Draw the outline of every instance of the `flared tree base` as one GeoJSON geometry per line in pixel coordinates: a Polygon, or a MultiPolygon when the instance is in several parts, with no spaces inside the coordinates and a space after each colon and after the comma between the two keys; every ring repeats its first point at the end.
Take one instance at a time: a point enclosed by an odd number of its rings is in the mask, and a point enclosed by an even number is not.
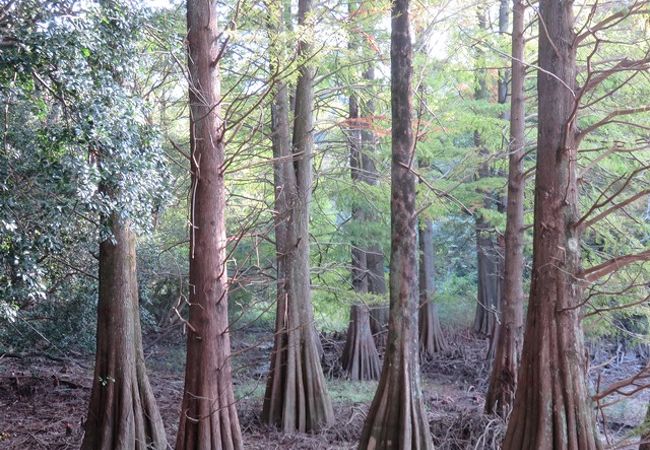
{"type": "Polygon", "coordinates": [[[366,305],[352,305],[350,312],[350,320],[346,342],[341,360],[344,369],[347,375],[350,380],[375,380],[379,379],[381,368],[378,352],[370,330],[370,321],[369,310],[366,305]]]}

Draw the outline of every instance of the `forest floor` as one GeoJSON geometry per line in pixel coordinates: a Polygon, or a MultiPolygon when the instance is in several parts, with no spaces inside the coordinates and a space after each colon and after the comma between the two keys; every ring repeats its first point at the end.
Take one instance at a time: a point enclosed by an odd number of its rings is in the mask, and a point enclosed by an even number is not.
{"type": "MultiPolygon", "coordinates": [[[[80,442],[91,383],[93,362],[91,358],[79,355],[55,359],[42,355],[0,355],[0,450],[77,449],[80,442]]],[[[343,344],[343,335],[330,335],[323,339],[324,357],[323,364],[335,410],[336,423],[319,434],[284,435],[260,423],[259,419],[271,344],[269,332],[249,331],[234,335],[234,380],[244,441],[246,449],[355,449],[365,416],[376,387],[376,382],[349,382],[342,377],[338,360],[343,344]]],[[[501,419],[483,414],[484,395],[487,385],[486,340],[473,337],[468,331],[458,331],[449,339],[450,347],[448,352],[422,364],[422,384],[432,432],[437,449],[448,450],[483,449],[497,449],[505,428],[501,419]]],[[[160,406],[170,443],[174,441],[183,386],[184,340],[181,335],[147,336],[145,350],[151,381],[160,406]]],[[[633,432],[643,419],[648,399],[645,393],[638,397],[624,400],[608,408],[606,425],[600,424],[612,444],[633,432]]],[[[615,352],[601,351],[593,364],[599,364],[600,382],[594,377],[593,383],[604,386],[633,374],[643,366],[642,357],[616,348],[615,352]]]]}

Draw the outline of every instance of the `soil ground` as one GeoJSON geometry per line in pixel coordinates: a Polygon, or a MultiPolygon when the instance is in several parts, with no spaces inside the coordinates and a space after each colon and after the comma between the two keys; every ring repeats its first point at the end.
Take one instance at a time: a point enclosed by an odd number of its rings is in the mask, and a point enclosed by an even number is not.
{"type": "MultiPolygon", "coordinates": [[[[63,358],[53,358],[42,355],[0,355],[0,450],[52,450],[77,449],[80,443],[91,383],[93,361],[91,357],[78,356],[63,358]]],[[[338,361],[343,345],[343,335],[333,335],[323,338],[324,357],[323,364],[335,410],[336,424],[316,435],[284,435],[260,423],[259,419],[271,344],[271,334],[259,331],[249,332],[234,335],[234,380],[244,441],[246,449],[355,449],[365,416],[376,387],[376,382],[351,382],[343,379],[338,361]]],[[[487,380],[488,366],[485,358],[487,342],[461,330],[449,338],[450,348],[445,354],[422,363],[422,384],[432,432],[437,449],[450,450],[481,449],[498,449],[505,429],[503,420],[482,413],[487,380]]],[[[168,334],[163,336],[148,336],[145,350],[151,381],[160,406],[170,443],[174,442],[183,385],[184,341],[181,335],[168,334]]],[[[611,445],[633,435],[635,429],[643,420],[647,399],[644,392],[640,397],[612,396],[618,402],[606,408],[606,422],[600,421],[601,430],[611,445]]],[[[644,366],[643,355],[617,350],[597,350],[592,366],[597,367],[597,373],[592,377],[594,386],[605,386],[634,374],[644,366]]],[[[632,444],[618,448],[634,448],[636,444],[632,444]]]]}

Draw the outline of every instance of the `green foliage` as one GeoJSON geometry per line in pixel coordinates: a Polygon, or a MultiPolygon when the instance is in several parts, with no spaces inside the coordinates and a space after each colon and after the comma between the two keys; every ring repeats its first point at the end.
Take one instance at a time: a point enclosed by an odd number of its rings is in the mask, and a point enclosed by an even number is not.
{"type": "Polygon", "coordinates": [[[95,346],[96,302],[97,292],[93,286],[83,280],[79,280],[68,285],[60,295],[48,297],[47,301],[39,301],[29,308],[21,310],[13,320],[5,318],[0,322],[0,353],[9,352],[29,352],[45,350],[51,353],[66,354],[73,350],[82,351],[93,351],[95,346]]]}
{"type": "MultiPolygon", "coordinates": [[[[160,210],[164,201],[166,171],[156,129],[148,122],[146,105],[131,92],[139,64],[137,46],[146,17],[145,12],[128,2],[119,1],[104,3],[65,0],[54,2],[29,0],[10,4],[9,13],[14,19],[2,32],[3,51],[0,55],[0,101],[3,105],[5,128],[0,156],[0,221],[2,225],[0,263],[0,303],[3,311],[18,309],[25,317],[12,317],[15,324],[28,320],[33,311],[49,312],[52,305],[58,305],[55,311],[65,311],[67,300],[72,309],[84,296],[79,292],[92,292],[96,263],[84,264],[97,250],[97,242],[111,236],[104,220],[114,212],[127,219],[141,231],[149,230],[153,212],[160,210]]],[[[79,319],[90,325],[82,315],[83,308],[78,307],[79,319]]],[[[72,330],[64,323],[54,328],[72,330]]]]}
{"type": "MultiPolygon", "coordinates": [[[[160,330],[185,316],[188,287],[189,133],[186,103],[185,26],[182,8],[149,12],[130,1],[24,0],[9,5],[11,20],[0,32],[0,116],[4,123],[0,161],[0,347],[10,350],[37,345],[92,347],[98,242],[108,236],[103,219],[114,211],[131,220],[141,234],[138,244],[138,275],[144,328],[160,330]]],[[[311,276],[316,327],[329,332],[347,328],[350,303],[388,301],[352,293],[350,271],[351,245],[377,245],[385,252],[387,268],[390,249],[390,117],[388,0],[362,2],[319,5],[313,17],[316,29],[295,26],[294,2],[223,2],[220,7],[223,32],[219,45],[229,40],[220,62],[227,161],[224,168],[227,191],[228,274],[231,281],[230,314],[233,329],[273,328],[275,311],[274,185],[270,130],[272,92],[280,79],[293,92],[302,62],[316,65],[314,181],[310,209],[311,276]],[[361,127],[377,138],[371,155],[378,172],[376,185],[351,181],[349,96],[354,94],[362,110],[361,127]],[[315,54],[298,58],[295,43],[307,38],[315,54]],[[359,211],[367,220],[353,221],[352,211],[359,211]],[[363,76],[372,67],[374,80],[363,76]]],[[[491,235],[504,232],[509,102],[498,104],[496,85],[509,63],[510,34],[498,34],[493,16],[479,27],[475,8],[456,2],[426,1],[412,5],[415,55],[414,105],[417,139],[413,166],[419,178],[417,206],[420,217],[434,221],[437,301],[443,325],[468,325],[476,305],[476,218],[483,219],[491,235]]],[[[648,77],[621,70],[583,95],[577,115],[578,129],[590,131],[581,142],[578,161],[580,213],[592,218],[649,187],[647,137],[649,110],[607,118],[609,113],[640,105],[650,92],[648,77]]],[[[589,336],[645,338],[648,308],[640,299],[647,295],[648,263],[638,262],[585,289],[585,322],[589,336]]],[[[650,236],[646,196],[587,227],[581,247],[585,268],[647,249],[650,236]]],[[[588,39],[578,49],[579,85],[590,81],[583,67],[606,72],[623,53],[630,59],[644,57],[646,29],[645,19],[634,17],[606,31],[596,53],[588,39]]],[[[533,69],[527,79],[526,119],[527,131],[525,223],[533,223],[536,110],[533,69]]],[[[532,227],[525,228],[526,263],[532,258],[532,227]]],[[[536,60],[535,39],[528,40],[525,60],[536,60]]],[[[539,32],[534,23],[526,29],[528,39],[539,32]]]]}

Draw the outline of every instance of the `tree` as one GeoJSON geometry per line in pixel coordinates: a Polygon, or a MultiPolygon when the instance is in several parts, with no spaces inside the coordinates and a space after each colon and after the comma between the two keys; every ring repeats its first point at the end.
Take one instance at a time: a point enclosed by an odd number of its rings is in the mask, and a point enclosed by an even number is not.
{"type": "MultiPolygon", "coordinates": [[[[364,177],[361,179],[373,187],[379,185],[379,175],[375,161],[377,149],[377,137],[372,127],[372,123],[376,108],[372,91],[370,95],[361,105],[361,115],[367,118],[367,124],[361,128],[361,145],[364,177]]],[[[368,282],[368,292],[378,296],[385,296],[387,292],[384,269],[385,265],[384,258],[384,253],[380,244],[376,242],[372,242],[365,251],[368,282]]],[[[371,62],[363,73],[363,79],[369,83],[373,83],[375,79],[375,71],[371,62]]],[[[366,220],[375,221],[378,219],[374,213],[366,214],[366,220]]]]}
{"type": "Polygon", "coordinates": [[[419,317],[418,321],[419,325],[419,346],[421,354],[425,356],[433,356],[434,354],[445,350],[447,346],[441,327],[436,305],[433,300],[433,296],[435,292],[434,276],[435,274],[433,240],[433,221],[429,218],[420,219],[419,236],[419,252],[420,256],[419,265],[419,306],[418,311],[419,317]]]}
{"type": "MultiPolygon", "coordinates": [[[[378,379],[380,370],[380,362],[370,323],[370,311],[365,302],[371,286],[375,287],[377,280],[371,281],[372,274],[368,262],[368,255],[373,252],[360,242],[353,240],[351,244],[351,254],[352,264],[351,269],[352,287],[356,296],[360,296],[360,302],[351,306],[349,324],[346,341],[341,361],[344,369],[351,380],[371,380],[378,379]]],[[[354,91],[350,94],[348,103],[349,117],[348,144],[350,148],[350,165],[352,182],[356,185],[360,183],[372,184],[376,177],[376,169],[368,152],[372,150],[372,130],[363,132],[363,128],[369,128],[369,124],[360,115],[360,99],[354,91]]],[[[352,208],[352,219],[358,228],[364,228],[366,223],[370,220],[368,208],[355,203],[352,208]]],[[[358,52],[359,43],[356,35],[352,34],[348,46],[352,53],[358,52]]],[[[351,1],[347,7],[351,18],[359,12],[359,7],[351,1]]]]}
{"type": "MultiPolygon", "coordinates": [[[[425,214],[420,214],[418,224],[419,261],[418,270],[419,303],[418,314],[419,346],[421,355],[428,357],[445,350],[447,345],[442,330],[436,304],[433,299],[435,292],[434,238],[433,219],[425,214]]],[[[425,108],[425,91],[423,85],[420,85],[420,104],[418,110],[418,130],[422,121],[425,108]]],[[[418,157],[418,165],[420,169],[426,168],[427,164],[422,157],[418,157]]],[[[428,38],[427,34],[423,33],[424,37],[428,38]]],[[[424,180],[419,181],[424,185],[424,180]]]]}
{"type": "MultiPolygon", "coordinates": [[[[376,151],[376,138],[373,127],[375,108],[372,92],[365,98],[353,89],[349,96],[348,107],[348,120],[349,126],[347,137],[350,150],[350,165],[352,181],[356,189],[363,192],[363,184],[370,186],[377,186],[379,182],[378,171],[374,160],[376,151]]],[[[381,245],[365,236],[352,240],[352,267],[351,272],[353,289],[356,293],[363,294],[369,293],[380,297],[386,294],[384,271],[384,257],[381,245]]],[[[349,51],[356,57],[361,56],[370,61],[363,63],[363,73],[358,75],[358,70],[353,71],[354,81],[360,76],[368,85],[374,81],[374,63],[363,45],[360,36],[372,36],[371,32],[364,31],[361,23],[356,23],[350,31],[349,51]]],[[[358,201],[353,201],[352,212],[353,226],[367,235],[367,225],[377,221],[376,213],[368,207],[368,199],[364,198],[358,201]]],[[[381,306],[371,308],[371,327],[379,342],[383,341],[381,331],[388,324],[383,322],[384,317],[380,314],[372,316],[372,312],[377,312],[381,306]]],[[[348,16],[352,18],[367,15],[367,6],[362,0],[348,3],[348,16]]]]}
{"type": "Polygon", "coordinates": [[[370,312],[368,306],[364,304],[351,305],[349,328],[348,328],[346,341],[341,359],[343,367],[350,380],[375,380],[379,378],[380,372],[380,360],[370,327],[370,312]]]}
{"type": "Polygon", "coordinates": [[[524,16],[525,6],[521,0],[513,0],[512,61],[511,82],[510,135],[508,148],[509,158],[507,203],[506,210],[505,253],[502,289],[500,323],[497,329],[495,352],[486,399],[486,411],[505,417],[511,409],[517,382],[517,371],[519,362],[523,332],[523,273],[524,263],[523,248],[524,226],[524,169],[523,164],[525,141],[525,103],[524,80],[525,76],[524,55],[524,16]]]}
{"type": "Polygon", "coordinates": [[[99,245],[99,295],[97,319],[97,346],[92,390],[84,436],[81,449],[86,450],[138,449],[166,449],[168,445],[162,420],[146,373],[139,316],[135,236],[128,223],[117,214],[113,214],[107,221],[113,234],[99,245]]]}
{"type": "MultiPolygon", "coordinates": [[[[61,2],[45,5],[41,2],[27,1],[6,4],[1,12],[3,56],[0,66],[0,89],[3,100],[5,132],[0,173],[2,197],[0,212],[1,222],[10,230],[17,231],[16,219],[26,236],[2,234],[2,254],[16,254],[12,269],[14,277],[32,279],[20,287],[26,291],[35,283],[35,290],[26,295],[24,291],[15,297],[43,298],[59,289],[56,285],[70,283],[77,272],[98,283],[97,325],[95,366],[84,436],[81,445],[82,449],[165,449],[167,445],[163,424],[146,373],[142,346],[136,266],[135,230],[143,231],[148,228],[152,206],[161,200],[162,183],[161,152],[155,131],[140,120],[145,109],[130,89],[138,68],[136,44],[146,17],[136,6],[118,1],[89,3],[80,8],[78,2],[61,2]],[[82,242],[81,248],[95,254],[99,243],[98,276],[92,274],[94,267],[79,269],[89,254],[70,254],[71,242],[82,242]],[[75,269],[70,276],[49,285],[45,292],[46,274],[53,279],[58,268],[54,258],[75,269]],[[15,214],[16,203],[27,213],[15,214]],[[112,39],[120,40],[121,46],[114,46],[112,39]],[[30,202],[19,201],[23,194],[30,202]],[[123,68],[118,73],[113,65],[123,68]]],[[[14,298],[10,279],[8,300],[14,298]]]]}
{"type": "Polygon", "coordinates": [[[359,449],[433,449],[420,388],[417,328],[418,293],[417,278],[417,219],[415,211],[416,177],[412,170],[414,145],[411,116],[412,112],[412,47],[409,29],[409,0],[397,0],[392,4],[391,17],[391,107],[392,115],[391,222],[390,302],[389,332],[380,381],[365,422],[360,442],[359,449]]]}
{"type": "MultiPolygon", "coordinates": [[[[499,309],[499,302],[501,286],[501,270],[499,249],[496,242],[494,227],[480,208],[475,214],[478,282],[477,291],[477,304],[473,328],[474,332],[481,335],[490,337],[494,334],[496,325],[496,315],[499,309]]],[[[489,159],[489,150],[485,143],[480,130],[476,129],[474,133],[474,143],[482,160],[479,166],[477,175],[478,181],[486,179],[493,175],[489,159]]],[[[487,70],[483,68],[478,68],[476,84],[474,95],[476,102],[486,102],[489,97],[487,81],[487,70]]],[[[499,207],[498,194],[490,189],[479,188],[478,192],[482,197],[481,208],[487,210],[499,207]]],[[[487,10],[482,4],[478,9],[477,17],[480,30],[486,30],[487,10]]],[[[484,64],[483,50],[477,46],[477,64],[484,64]]]]}
{"type": "Polygon", "coordinates": [[[513,408],[504,443],[504,450],[532,449],[564,449],[589,450],[601,448],[595,425],[591,401],[585,378],[585,351],[580,320],[581,292],[580,279],[580,235],[576,224],[579,219],[577,205],[575,120],[576,54],[572,3],[558,0],[541,0],[540,5],[539,59],[537,86],[539,103],[532,280],[519,379],[513,408]]]}
{"type": "Polygon", "coordinates": [[[225,125],[221,117],[221,102],[219,62],[223,50],[219,45],[219,36],[216,1],[187,0],[187,31],[190,120],[191,172],[192,180],[190,213],[189,310],[185,383],[176,446],[176,450],[242,449],[242,441],[231,378],[230,341],[228,325],[228,293],[226,260],[225,195],[224,172],[225,148],[224,137],[225,125]]]}
{"type": "MultiPolygon", "coordinates": [[[[312,51],[308,40],[303,37],[299,42],[298,55],[301,59],[295,97],[293,140],[289,146],[288,92],[285,83],[276,84],[273,108],[273,144],[275,161],[276,203],[276,244],[278,275],[276,326],[274,343],[261,420],[267,423],[280,426],[284,432],[315,432],[330,424],[335,419],[320,363],[318,338],[315,332],[311,297],[309,247],[309,210],[312,186],[313,126],[313,96],[314,68],[308,61],[312,51]]],[[[300,0],[298,6],[298,24],[303,27],[312,26],[312,0],[300,0]]],[[[276,25],[283,23],[278,9],[274,15],[276,25]]]]}

